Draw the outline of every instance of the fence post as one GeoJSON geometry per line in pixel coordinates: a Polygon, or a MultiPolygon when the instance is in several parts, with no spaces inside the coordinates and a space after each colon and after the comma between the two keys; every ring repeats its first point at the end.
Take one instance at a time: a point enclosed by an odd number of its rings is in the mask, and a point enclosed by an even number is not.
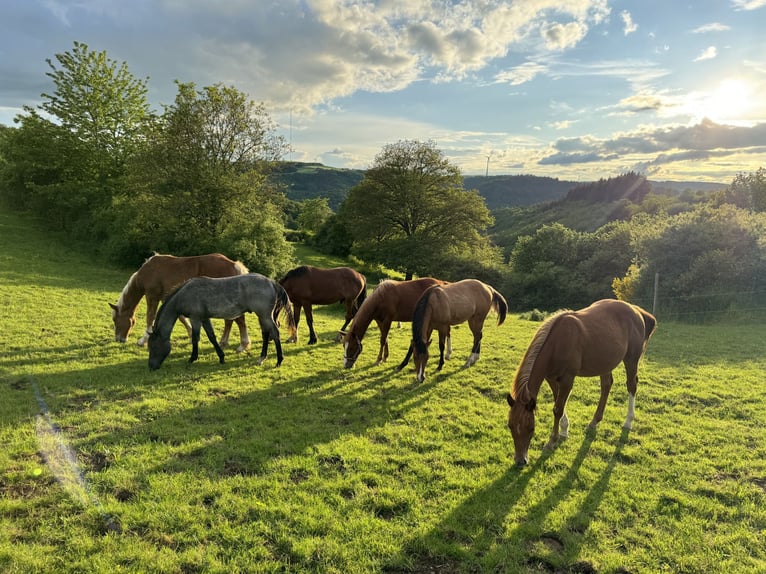
{"type": "Polygon", "coordinates": [[[652,314],[656,316],[656,311],[658,294],[659,272],[656,271],[654,281],[654,290],[653,299],[652,314]]]}

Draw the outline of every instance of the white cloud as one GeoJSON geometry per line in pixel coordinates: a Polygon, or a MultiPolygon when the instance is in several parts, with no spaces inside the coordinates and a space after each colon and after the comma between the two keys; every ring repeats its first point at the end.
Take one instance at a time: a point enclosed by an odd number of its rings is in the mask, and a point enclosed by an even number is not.
{"type": "Polygon", "coordinates": [[[714,22],[696,28],[691,31],[691,33],[696,34],[701,34],[715,32],[722,32],[730,30],[730,26],[715,22],[714,22]]]}
{"type": "Polygon", "coordinates": [[[530,81],[540,74],[545,73],[549,69],[545,65],[535,62],[525,62],[525,63],[511,69],[498,73],[495,77],[496,82],[501,83],[506,82],[512,85],[519,85],[530,81]]]}
{"type": "Polygon", "coordinates": [[[638,25],[633,22],[631,14],[625,9],[621,14],[624,25],[623,31],[625,36],[626,36],[634,32],[638,29],[638,25]]]}
{"type": "Polygon", "coordinates": [[[704,50],[699,56],[694,59],[694,62],[709,60],[713,59],[717,57],[717,48],[714,46],[710,46],[704,50]]]}
{"type": "Polygon", "coordinates": [[[746,10],[754,10],[766,6],[766,0],[732,0],[732,2],[737,9],[746,10]]]}

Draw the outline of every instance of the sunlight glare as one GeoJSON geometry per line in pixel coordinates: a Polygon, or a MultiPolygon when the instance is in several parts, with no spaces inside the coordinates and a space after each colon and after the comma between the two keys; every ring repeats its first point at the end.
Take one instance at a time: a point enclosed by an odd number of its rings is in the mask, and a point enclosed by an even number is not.
{"type": "Polygon", "coordinates": [[[752,108],[751,100],[753,93],[752,87],[747,81],[737,78],[726,78],[719,83],[715,90],[700,98],[693,107],[695,116],[699,119],[706,118],[718,123],[746,123],[751,119],[748,115],[752,108]]]}

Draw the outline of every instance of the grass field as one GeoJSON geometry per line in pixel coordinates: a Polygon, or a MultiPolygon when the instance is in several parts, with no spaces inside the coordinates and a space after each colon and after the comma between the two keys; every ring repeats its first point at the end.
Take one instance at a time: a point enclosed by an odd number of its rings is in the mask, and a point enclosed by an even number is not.
{"type": "Polygon", "coordinates": [[[569,403],[570,437],[551,452],[542,453],[552,419],[550,391],[543,390],[528,468],[515,469],[504,397],[516,366],[538,324],[512,316],[498,328],[493,314],[485,327],[481,360],[469,370],[460,369],[471,348],[468,327],[454,328],[454,357],[438,375],[430,363],[425,383],[416,385],[412,370],[396,374],[392,369],[407,347],[408,325],[392,332],[390,365],[374,367],[378,330],[370,330],[354,370],[342,370],[342,349],[332,340],[342,320],[340,307],[320,307],[315,316],[320,343],[308,348],[305,323],[298,345],[285,345],[285,363],[276,369],[273,346],[263,366],[255,366],[256,354],[228,354],[223,366],[203,336],[199,362],[188,365],[190,346],[181,327],[175,328],[173,351],[158,372],[148,370],[146,349],[137,348],[135,332],[126,346],[114,343],[109,309],[133,270],[107,267],[41,232],[26,218],[0,213],[0,571],[12,573],[45,572],[367,572],[754,573],[766,571],[766,365],[764,324],[692,326],[662,321],[642,363],[633,431],[621,430],[626,408],[625,376],[620,370],[602,423],[596,432],[585,432],[598,400],[598,380],[578,378],[569,403]]]}

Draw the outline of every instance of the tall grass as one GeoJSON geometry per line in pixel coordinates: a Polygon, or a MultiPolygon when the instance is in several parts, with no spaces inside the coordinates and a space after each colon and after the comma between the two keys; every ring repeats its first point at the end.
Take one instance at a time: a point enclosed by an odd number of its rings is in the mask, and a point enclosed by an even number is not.
{"type": "Polygon", "coordinates": [[[485,327],[481,360],[469,370],[460,369],[472,346],[470,332],[464,325],[453,330],[455,356],[438,375],[431,360],[424,384],[415,384],[412,371],[392,372],[408,343],[408,325],[391,333],[391,364],[374,368],[378,330],[368,332],[364,351],[353,370],[342,370],[342,349],[332,340],[343,319],[340,307],[321,307],[314,315],[320,342],[309,348],[303,322],[300,343],[285,346],[285,363],[276,369],[273,348],[263,366],[255,366],[256,356],[227,352],[226,363],[219,366],[211,346],[203,339],[198,363],[187,365],[190,347],[182,328],[175,329],[172,352],[159,371],[149,372],[146,351],[135,346],[135,333],[127,345],[114,344],[108,302],[114,302],[133,269],[113,269],[38,232],[29,220],[0,212],[0,497],[0,570],[13,573],[44,572],[747,572],[766,572],[766,463],[764,326],[660,324],[641,366],[636,419],[631,433],[620,429],[627,408],[623,374],[619,370],[604,420],[594,434],[585,430],[598,401],[598,380],[578,378],[569,404],[570,437],[552,452],[542,452],[552,420],[550,391],[542,392],[530,466],[516,470],[504,398],[517,364],[538,324],[512,316],[498,328],[492,314],[485,327]]]}

